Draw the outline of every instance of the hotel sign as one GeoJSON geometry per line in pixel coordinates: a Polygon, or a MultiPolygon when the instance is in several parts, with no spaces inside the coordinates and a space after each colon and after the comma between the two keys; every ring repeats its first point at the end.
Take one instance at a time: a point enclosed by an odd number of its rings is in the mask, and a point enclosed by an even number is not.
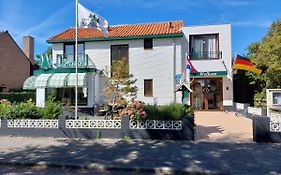
{"type": "Polygon", "coordinates": [[[193,78],[194,76],[207,77],[212,76],[210,77],[215,76],[226,76],[227,74],[227,72],[225,71],[216,71],[212,72],[202,72],[190,73],[190,74],[193,78]]]}

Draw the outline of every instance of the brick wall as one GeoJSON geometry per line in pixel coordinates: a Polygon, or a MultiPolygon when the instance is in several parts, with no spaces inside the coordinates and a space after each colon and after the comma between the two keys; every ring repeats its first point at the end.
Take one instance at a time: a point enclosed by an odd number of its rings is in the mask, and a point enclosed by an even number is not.
{"type": "Polygon", "coordinates": [[[6,32],[0,35],[0,87],[2,86],[7,87],[3,90],[7,91],[12,88],[22,88],[24,82],[30,75],[30,62],[22,51],[16,43],[9,34],[10,33],[6,32]]]}

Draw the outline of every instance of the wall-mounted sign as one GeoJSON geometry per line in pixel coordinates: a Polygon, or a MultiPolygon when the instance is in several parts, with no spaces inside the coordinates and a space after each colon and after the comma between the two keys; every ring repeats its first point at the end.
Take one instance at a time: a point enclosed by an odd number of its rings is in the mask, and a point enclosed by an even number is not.
{"type": "Polygon", "coordinates": [[[176,74],[175,79],[176,79],[176,83],[177,85],[181,84],[181,74],[176,74]]]}
{"type": "Polygon", "coordinates": [[[202,77],[211,76],[226,76],[227,74],[227,72],[225,71],[215,71],[213,72],[201,72],[191,73],[190,75],[194,77],[195,76],[204,76],[202,77]]]}

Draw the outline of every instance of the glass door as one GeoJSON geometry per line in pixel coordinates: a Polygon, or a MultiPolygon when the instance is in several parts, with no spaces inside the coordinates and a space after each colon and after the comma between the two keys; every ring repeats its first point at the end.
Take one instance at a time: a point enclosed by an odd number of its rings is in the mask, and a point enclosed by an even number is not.
{"type": "Polygon", "coordinates": [[[222,98],[223,100],[222,91],[222,78],[208,78],[204,79],[195,79],[192,84],[192,86],[191,86],[193,91],[191,100],[193,108],[196,110],[209,110],[211,109],[222,110],[222,98]]]}

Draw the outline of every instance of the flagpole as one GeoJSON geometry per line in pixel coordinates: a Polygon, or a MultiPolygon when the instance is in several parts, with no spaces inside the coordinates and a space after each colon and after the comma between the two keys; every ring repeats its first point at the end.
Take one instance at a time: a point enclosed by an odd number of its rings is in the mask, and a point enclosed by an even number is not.
{"type": "Polygon", "coordinates": [[[76,23],[75,32],[75,72],[76,76],[75,91],[75,119],[78,119],[78,53],[77,55],[78,51],[78,0],[76,0],[76,12],[75,25],[76,23]]]}

